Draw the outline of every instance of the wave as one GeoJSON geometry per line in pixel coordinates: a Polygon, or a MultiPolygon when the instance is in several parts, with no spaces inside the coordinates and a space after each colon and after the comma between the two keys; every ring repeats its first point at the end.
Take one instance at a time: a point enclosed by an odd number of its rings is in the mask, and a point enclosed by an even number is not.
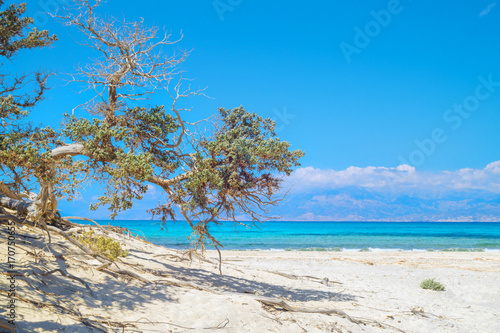
{"type": "Polygon", "coordinates": [[[500,249],[474,248],[453,248],[435,249],[431,248],[427,249],[411,249],[389,248],[359,248],[355,249],[351,248],[332,248],[312,247],[307,248],[299,248],[295,249],[289,248],[256,249],[226,249],[229,251],[274,251],[297,252],[500,252],[500,249]]]}
{"type": "Polygon", "coordinates": [[[422,237],[437,238],[435,237],[444,238],[463,238],[486,239],[496,239],[500,240],[500,235],[485,234],[485,233],[478,234],[462,232],[456,233],[436,233],[422,232],[418,233],[406,232],[370,232],[356,231],[354,232],[323,233],[293,233],[281,234],[284,236],[314,236],[318,237],[333,236],[339,237],[340,236],[358,236],[372,237],[376,236],[387,237],[422,237]]]}

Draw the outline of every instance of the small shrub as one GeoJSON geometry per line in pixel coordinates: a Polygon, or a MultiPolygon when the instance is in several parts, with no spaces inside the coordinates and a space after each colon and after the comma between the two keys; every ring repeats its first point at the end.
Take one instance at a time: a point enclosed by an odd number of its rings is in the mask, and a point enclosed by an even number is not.
{"type": "Polygon", "coordinates": [[[93,230],[91,230],[76,238],[78,241],[93,251],[103,255],[113,261],[120,257],[127,257],[129,252],[122,249],[120,243],[108,237],[102,236],[95,236],[93,230]]]}
{"type": "Polygon", "coordinates": [[[423,281],[422,281],[421,285],[420,283],[421,288],[425,289],[429,289],[437,291],[444,291],[445,289],[444,285],[438,282],[433,279],[427,279],[423,281]]]}

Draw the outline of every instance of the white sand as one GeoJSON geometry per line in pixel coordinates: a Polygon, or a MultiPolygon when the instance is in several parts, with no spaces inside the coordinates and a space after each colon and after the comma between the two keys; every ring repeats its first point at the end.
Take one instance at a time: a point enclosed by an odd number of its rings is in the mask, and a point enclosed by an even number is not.
{"type": "MultiPolygon", "coordinates": [[[[130,255],[117,265],[123,269],[139,266],[141,275],[157,283],[145,284],[135,279],[99,271],[95,269],[100,263],[88,257],[76,256],[60,258],[59,254],[76,251],[74,245],[53,234],[53,245],[40,252],[46,240],[19,237],[17,258],[20,271],[27,274],[16,278],[17,292],[20,297],[40,302],[38,307],[21,299],[17,300],[18,332],[99,332],[87,325],[95,325],[109,332],[160,332],[396,332],[395,327],[406,332],[500,332],[500,253],[424,252],[301,252],[261,251],[223,251],[223,277],[218,276],[217,253],[213,251],[206,253],[211,263],[196,258],[191,262],[185,253],[156,246],[137,240],[121,237],[124,247],[130,249],[130,255]],[[264,305],[253,298],[257,295],[284,299],[292,306],[313,309],[340,309],[355,318],[362,318],[371,324],[362,325],[353,323],[337,315],[285,311],[281,308],[264,305]],[[59,268],[84,280],[92,290],[95,297],[80,283],[56,273],[42,278],[40,273],[59,268]],[[420,289],[420,281],[432,277],[446,286],[446,290],[441,292],[420,289]],[[195,284],[213,290],[205,291],[186,286],[174,286],[171,282],[195,284]],[[324,278],[329,278],[329,284],[321,283],[324,278]],[[36,258],[32,249],[38,249],[36,258]],[[160,274],[153,275],[151,269],[160,274]]],[[[0,271],[6,272],[6,254],[5,233],[1,232],[0,271]]],[[[0,316],[5,317],[6,294],[0,295],[0,316]]],[[[2,275],[0,289],[7,290],[7,277],[2,275]]],[[[37,235],[24,228],[18,232],[33,236],[37,235]]]]}

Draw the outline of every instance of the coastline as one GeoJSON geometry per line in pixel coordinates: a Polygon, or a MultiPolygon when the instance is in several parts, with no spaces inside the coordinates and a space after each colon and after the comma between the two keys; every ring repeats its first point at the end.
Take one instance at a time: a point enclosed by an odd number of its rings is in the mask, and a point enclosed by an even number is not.
{"type": "MultiPolygon", "coordinates": [[[[253,228],[248,229],[240,226],[235,229],[231,223],[211,228],[212,235],[223,244],[225,250],[252,250],[329,251],[385,251],[389,250],[416,251],[500,251],[500,223],[475,223],[462,222],[458,223],[410,222],[401,223],[397,222],[304,222],[270,221],[259,225],[259,229],[253,228]]],[[[156,244],[179,249],[185,249],[189,247],[189,240],[185,238],[192,232],[188,224],[183,222],[167,223],[165,231],[160,231],[160,226],[154,221],[139,220],[135,221],[111,221],[115,225],[120,225],[145,236],[152,242],[156,244]]],[[[98,221],[106,225],[110,221],[98,221]]]]}
{"type": "MultiPolygon", "coordinates": [[[[217,251],[207,251],[204,259],[195,253],[170,249],[118,234],[113,235],[130,254],[116,263],[123,269],[134,269],[140,276],[155,283],[145,283],[135,278],[97,269],[100,264],[94,259],[62,254],[75,249],[70,243],[58,235],[52,235],[52,246],[44,249],[47,239],[24,227],[19,229],[19,243],[18,260],[21,276],[17,277],[18,332],[56,332],[64,329],[74,332],[93,332],[101,330],[111,332],[155,331],[164,332],[394,332],[398,329],[407,332],[500,332],[500,252],[401,252],[397,251],[363,252],[283,251],[222,251],[222,278],[219,274],[217,251]],[[431,291],[420,288],[420,283],[426,278],[434,278],[445,285],[446,291],[431,291]],[[259,297],[278,299],[297,309],[313,311],[312,313],[289,311],[281,307],[259,301],[259,297]],[[41,275],[56,268],[64,269],[68,273],[84,281],[92,291],[93,296],[81,282],[59,274],[41,275]],[[324,309],[336,309],[344,312],[352,318],[362,320],[364,324],[354,323],[343,316],[316,312],[324,309]],[[25,302],[29,299],[39,303],[25,302]]],[[[0,283],[2,291],[8,286],[4,277],[0,283]]],[[[2,241],[1,264],[5,263],[2,241]]]]}
{"type": "MultiPolygon", "coordinates": [[[[388,248],[373,248],[369,247],[367,248],[355,248],[357,249],[349,248],[308,248],[292,249],[288,248],[284,249],[280,248],[260,249],[221,249],[221,251],[230,252],[315,252],[338,253],[359,253],[357,252],[365,253],[369,252],[400,253],[439,253],[443,252],[445,253],[450,252],[473,253],[500,253],[500,249],[480,248],[457,248],[435,249],[410,249],[388,248]]],[[[217,252],[213,248],[206,251],[209,252],[217,252]]],[[[162,247],[173,248],[167,246],[162,247]]]]}

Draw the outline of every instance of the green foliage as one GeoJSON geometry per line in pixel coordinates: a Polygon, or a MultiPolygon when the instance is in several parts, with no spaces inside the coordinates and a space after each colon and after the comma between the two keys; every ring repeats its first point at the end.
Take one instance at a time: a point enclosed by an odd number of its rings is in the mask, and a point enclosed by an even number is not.
{"type": "Polygon", "coordinates": [[[98,197],[98,202],[90,206],[90,210],[95,210],[102,206],[107,206],[111,213],[110,217],[114,218],[118,212],[131,208],[134,200],[140,200],[147,189],[146,182],[150,179],[155,168],[169,172],[175,171],[178,166],[174,156],[166,151],[171,135],[179,127],[171,115],[167,114],[162,105],[152,108],[140,108],[126,109],[121,113],[116,113],[112,122],[96,118],[92,120],[66,115],[66,122],[64,128],[64,134],[75,142],[83,142],[85,149],[85,154],[89,157],[80,168],[84,170],[92,170],[93,178],[97,181],[107,180],[105,195],[98,197]]]}
{"type": "MultiPolygon", "coordinates": [[[[183,85],[182,71],[177,67],[188,53],[175,51],[173,56],[162,55],[161,47],[177,43],[168,40],[170,36],[157,36],[158,29],[143,26],[142,21],[136,22],[99,18],[96,13],[97,5],[91,5],[91,1],[81,0],[82,6],[67,7],[60,18],[68,25],[78,28],[89,41],[82,41],[102,56],[93,65],[82,66],[76,82],[87,82],[97,94],[85,104],[86,115],[79,117],[66,114],[61,135],[50,128],[36,129],[19,122],[42,97],[48,75],[36,72],[34,81],[36,85],[31,98],[24,94],[0,94],[0,109],[4,132],[0,132],[0,180],[8,174],[12,180],[8,186],[25,186],[27,181],[34,177],[48,193],[74,195],[77,187],[83,181],[95,181],[104,187],[104,194],[89,208],[96,209],[106,205],[113,219],[118,212],[131,208],[135,200],[141,200],[151,183],[159,187],[165,192],[165,200],[149,212],[163,220],[185,220],[191,225],[197,244],[203,246],[208,239],[216,246],[221,245],[210,234],[209,227],[225,219],[239,223],[238,215],[250,219],[252,224],[269,219],[270,208],[279,203],[285,193],[281,187],[284,175],[290,175],[304,153],[299,150],[291,150],[291,144],[276,137],[274,121],[259,116],[240,107],[232,109],[219,108],[217,121],[202,120],[193,124],[181,118],[191,109],[182,106],[180,100],[193,95],[203,95],[203,90],[193,91],[183,85]],[[145,101],[151,95],[164,87],[172,101],[171,106],[132,107],[130,102],[145,101]]],[[[20,17],[26,7],[14,5],[0,15],[4,27],[0,32],[0,55],[10,58],[18,49],[47,46],[57,38],[28,27],[34,20],[20,17]]],[[[95,241],[88,235],[81,240],[94,247],[114,248],[119,254],[116,244],[101,238],[95,241]]],[[[12,92],[19,88],[24,79],[14,80],[12,92]]]]}
{"type": "Polygon", "coordinates": [[[123,250],[119,242],[107,237],[100,235],[98,236],[94,235],[94,231],[92,229],[80,236],[74,238],[87,247],[93,251],[103,255],[110,259],[110,260],[115,261],[119,257],[127,257],[129,252],[128,250],[123,250]]]}
{"type": "MultiPolygon", "coordinates": [[[[33,18],[27,17],[21,17],[27,8],[25,3],[20,4],[12,4],[5,10],[0,12],[0,56],[11,58],[19,49],[28,49],[50,45],[54,41],[58,39],[55,35],[49,36],[48,31],[38,31],[36,27],[31,28],[27,35],[25,31],[29,26],[33,24],[33,18]]],[[[0,0],[0,6],[3,6],[4,1],[0,0]]]]}
{"type": "MultiPolygon", "coordinates": [[[[50,128],[35,128],[22,121],[29,111],[33,107],[41,100],[46,89],[46,81],[50,74],[38,71],[28,74],[5,73],[0,71],[0,121],[1,125],[0,130],[0,180],[9,183],[14,190],[28,190],[27,185],[34,177],[42,181],[46,181],[52,178],[53,174],[48,171],[48,164],[53,165],[47,153],[50,147],[60,143],[57,139],[57,134],[50,128]]],[[[0,11],[0,56],[10,60],[19,50],[46,47],[58,39],[55,35],[49,36],[48,31],[38,31],[33,25],[33,19],[29,17],[22,17],[26,9],[25,3],[17,5],[12,3],[6,10],[0,11]]],[[[4,6],[4,1],[0,0],[0,6],[4,6]]]]}
{"type": "MultiPolygon", "coordinates": [[[[19,50],[36,48],[48,46],[58,39],[55,35],[49,36],[48,31],[38,31],[36,27],[33,27],[33,18],[27,17],[22,17],[26,9],[26,5],[23,3],[19,5],[11,4],[6,10],[0,11],[0,57],[4,57],[8,59],[12,58],[19,50]]],[[[15,76],[10,72],[8,76],[0,72],[0,81],[2,88],[0,95],[0,116],[4,122],[7,120],[16,120],[28,114],[26,108],[31,107],[41,99],[45,85],[45,81],[47,76],[40,72],[36,72],[32,81],[27,75],[15,76]],[[25,86],[30,80],[35,83],[34,91],[30,93],[25,90],[25,86]]],[[[4,1],[0,0],[0,6],[3,6],[4,1]]]]}
{"type": "Polygon", "coordinates": [[[444,291],[445,289],[444,285],[438,282],[433,279],[427,279],[423,281],[422,281],[420,285],[422,289],[428,289],[436,291],[444,291]]]}
{"type": "Polygon", "coordinates": [[[168,217],[175,220],[174,206],[179,204],[182,216],[185,220],[198,220],[197,224],[192,223],[193,229],[198,236],[197,245],[201,245],[206,237],[217,244],[209,232],[208,225],[219,220],[229,220],[239,223],[236,214],[246,214],[254,222],[267,220],[268,209],[280,202],[279,193],[283,179],[282,174],[289,175],[295,166],[300,165],[298,161],[305,154],[299,150],[290,150],[290,144],[279,139],[274,132],[275,124],[273,120],[263,118],[254,113],[248,112],[242,106],[234,109],[219,109],[220,118],[212,135],[202,138],[194,155],[196,170],[184,181],[172,185],[173,190],[168,199],[167,203],[151,211],[154,215],[158,215],[164,220],[168,217]]]}
{"type": "MultiPolygon", "coordinates": [[[[90,209],[96,209],[105,204],[112,213],[111,218],[115,217],[117,212],[131,208],[135,199],[141,199],[147,188],[146,183],[157,175],[166,178],[180,171],[181,166],[195,168],[184,181],[172,184],[167,202],[150,212],[165,220],[169,218],[176,220],[176,207],[180,206],[182,219],[204,219],[211,222],[219,218],[233,219],[237,211],[247,213],[255,220],[263,218],[254,211],[274,204],[272,197],[279,191],[282,180],[278,174],[290,174],[293,168],[299,165],[298,159],[304,155],[300,150],[289,151],[290,145],[276,137],[274,121],[263,118],[240,107],[232,110],[219,109],[220,119],[211,134],[189,142],[193,148],[182,150],[177,147],[179,129],[184,126],[179,119],[166,112],[163,105],[151,108],[118,109],[112,121],[95,118],[91,120],[67,115],[64,132],[72,141],[84,143],[87,157],[84,169],[92,170],[96,180],[107,179],[106,192],[90,209]]],[[[205,222],[193,227],[195,234],[202,235],[208,232],[205,222]]]]}
{"type": "Polygon", "coordinates": [[[22,127],[13,130],[6,135],[0,135],[0,160],[1,162],[0,169],[6,173],[10,170],[15,170],[15,176],[18,182],[29,180],[33,177],[46,181],[54,181],[52,174],[46,172],[53,164],[53,160],[49,155],[47,151],[50,146],[54,146],[60,143],[57,133],[52,129],[48,127],[44,128],[30,128],[22,127]]]}
{"type": "Polygon", "coordinates": [[[250,190],[264,189],[271,193],[278,189],[280,180],[271,174],[272,172],[290,174],[293,166],[299,165],[298,159],[304,155],[301,150],[289,151],[290,144],[286,142],[281,142],[274,132],[274,121],[260,117],[253,113],[248,112],[242,107],[231,110],[219,109],[222,127],[218,129],[214,136],[203,142],[204,151],[198,157],[197,168],[199,172],[183,184],[183,189],[193,198],[187,207],[191,210],[199,206],[204,207],[208,204],[207,193],[216,191],[219,199],[226,202],[231,198],[244,197],[250,190]]]}

